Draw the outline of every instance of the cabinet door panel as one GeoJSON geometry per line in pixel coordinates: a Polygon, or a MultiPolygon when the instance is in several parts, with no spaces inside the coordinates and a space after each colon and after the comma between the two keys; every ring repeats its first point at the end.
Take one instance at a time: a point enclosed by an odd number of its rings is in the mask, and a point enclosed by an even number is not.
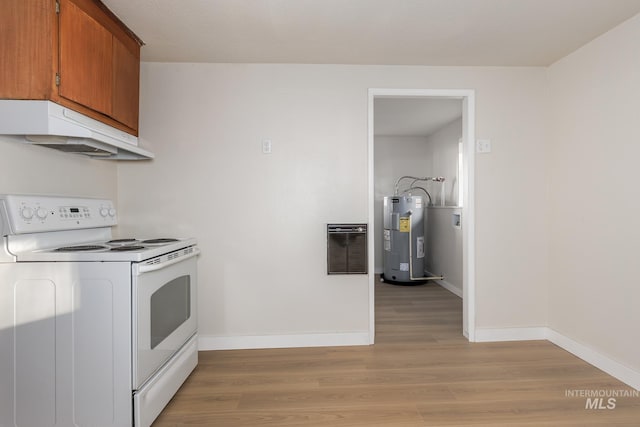
{"type": "Polygon", "coordinates": [[[135,130],[138,130],[139,82],[139,58],[133,53],[118,39],[114,36],[113,41],[113,100],[112,117],[122,123],[135,130]]]}
{"type": "Polygon", "coordinates": [[[50,3],[19,0],[3,0],[0,15],[0,99],[48,99],[51,93],[51,87],[54,80],[54,70],[52,64],[51,38],[54,9],[54,5],[50,3]]]}
{"type": "Polygon", "coordinates": [[[112,69],[113,39],[111,33],[81,9],[69,0],[62,0],[60,9],[60,71],[61,81],[59,89],[59,95],[107,115],[111,115],[112,109],[112,95],[113,73],[112,69]]]}

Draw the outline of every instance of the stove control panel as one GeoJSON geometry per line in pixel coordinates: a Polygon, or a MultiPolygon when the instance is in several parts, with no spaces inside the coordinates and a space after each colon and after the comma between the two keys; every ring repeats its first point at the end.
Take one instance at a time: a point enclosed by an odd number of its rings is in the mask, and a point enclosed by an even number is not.
{"type": "Polygon", "coordinates": [[[52,196],[14,195],[0,195],[0,214],[5,227],[3,234],[19,234],[92,228],[113,226],[117,224],[117,213],[112,201],[104,199],[76,198],[52,196]]]}

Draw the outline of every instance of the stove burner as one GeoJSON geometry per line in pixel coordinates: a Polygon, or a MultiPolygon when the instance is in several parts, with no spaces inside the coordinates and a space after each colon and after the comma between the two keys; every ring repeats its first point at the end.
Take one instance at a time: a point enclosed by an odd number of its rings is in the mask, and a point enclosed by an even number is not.
{"type": "Polygon", "coordinates": [[[157,239],[151,239],[142,241],[143,244],[158,244],[176,242],[178,241],[178,239],[172,238],[159,238],[157,239]]]}
{"type": "Polygon", "coordinates": [[[110,251],[124,252],[125,251],[132,251],[146,249],[142,246],[132,245],[128,246],[120,246],[111,248],[110,251]]]}
{"type": "Polygon", "coordinates": [[[124,244],[131,243],[139,241],[138,240],[134,238],[125,238],[123,239],[116,239],[105,242],[108,244],[124,244]]]}
{"type": "Polygon", "coordinates": [[[104,246],[98,245],[80,245],[76,246],[73,246],[57,248],[55,251],[58,252],[71,252],[92,251],[104,249],[108,249],[104,246]]]}

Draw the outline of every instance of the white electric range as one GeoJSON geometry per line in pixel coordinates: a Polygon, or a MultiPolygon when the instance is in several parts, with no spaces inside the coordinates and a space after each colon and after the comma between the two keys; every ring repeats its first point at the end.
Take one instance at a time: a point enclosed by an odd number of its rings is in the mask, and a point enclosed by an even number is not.
{"type": "Polygon", "coordinates": [[[199,253],[196,240],[191,238],[112,239],[112,227],[117,224],[117,213],[111,201],[98,199],[23,195],[0,195],[0,233],[2,237],[0,252],[0,425],[116,426],[133,425],[137,427],[150,425],[197,364],[196,257],[199,253]]]}

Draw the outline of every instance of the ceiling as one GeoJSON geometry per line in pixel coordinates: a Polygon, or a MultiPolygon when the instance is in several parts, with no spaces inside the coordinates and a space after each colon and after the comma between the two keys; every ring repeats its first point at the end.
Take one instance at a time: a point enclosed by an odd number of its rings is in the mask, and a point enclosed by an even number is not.
{"type": "Polygon", "coordinates": [[[462,99],[426,98],[375,98],[374,103],[374,136],[413,136],[426,137],[462,116],[462,99]]]}
{"type": "MultiPolygon", "coordinates": [[[[547,66],[640,12],[640,0],[178,0],[102,0],[106,5],[146,43],[142,50],[142,60],[155,62],[284,63],[411,65],[524,66],[547,66]]],[[[427,136],[462,115],[461,100],[418,98],[380,98],[375,101],[375,135],[427,136]]]]}
{"type": "Polygon", "coordinates": [[[102,0],[106,5],[147,44],[142,51],[142,61],[165,62],[360,64],[404,65],[547,66],[627,19],[640,12],[640,0],[135,0],[102,0]]]}

